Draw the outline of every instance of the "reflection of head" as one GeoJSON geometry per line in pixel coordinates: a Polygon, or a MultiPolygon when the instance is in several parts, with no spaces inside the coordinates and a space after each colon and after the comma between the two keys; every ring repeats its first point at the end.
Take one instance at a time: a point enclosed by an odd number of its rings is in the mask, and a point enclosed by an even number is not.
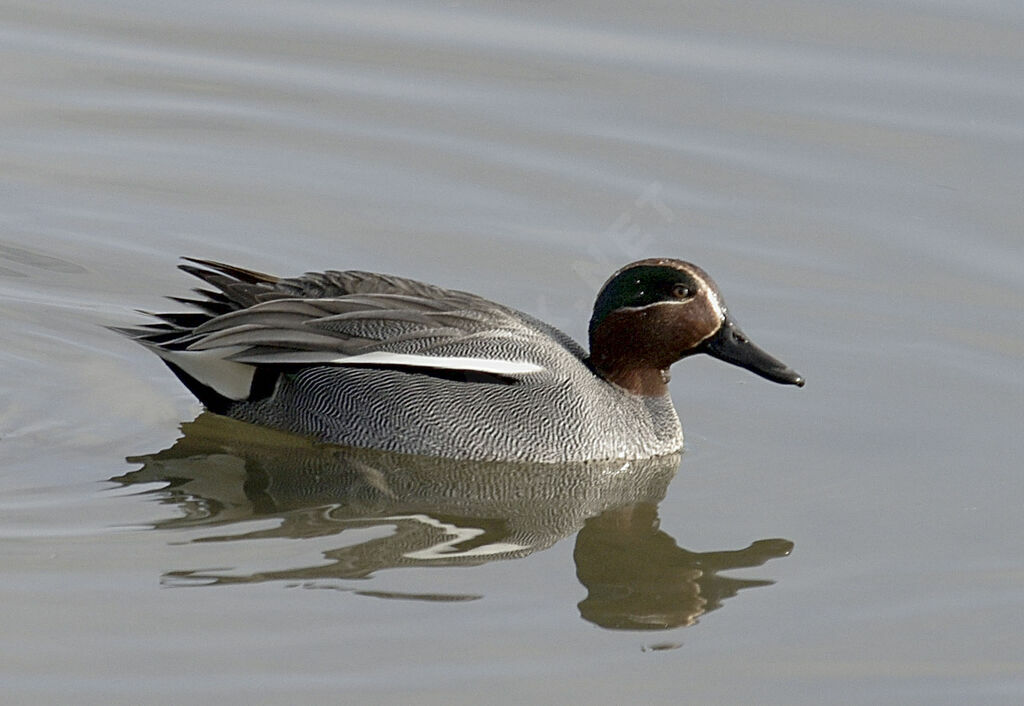
{"type": "Polygon", "coordinates": [[[661,630],[692,625],[705,610],[706,601],[700,596],[700,589],[696,580],[702,573],[694,569],[688,572],[682,572],[673,580],[645,582],[638,581],[628,585],[604,584],[588,585],[588,597],[577,604],[582,618],[603,628],[623,630],[661,630]]]}
{"type": "Polygon", "coordinates": [[[581,616],[590,622],[609,629],[636,630],[660,630],[691,625],[703,614],[721,606],[721,602],[744,588],[769,585],[771,581],[740,580],[719,576],[717,571],[761,565],[769,559],[788,555],[793,544],[785,540],[762,540],[743,550],[701,553],[694,553],[678,547],[673,539],[657,528],[657,508],[653,504],[639,503],[633,506],[613,509],[587,521],[577,538],[575,554],[578,580],[588,589],[588,596],[578,604],[581,616]]]}

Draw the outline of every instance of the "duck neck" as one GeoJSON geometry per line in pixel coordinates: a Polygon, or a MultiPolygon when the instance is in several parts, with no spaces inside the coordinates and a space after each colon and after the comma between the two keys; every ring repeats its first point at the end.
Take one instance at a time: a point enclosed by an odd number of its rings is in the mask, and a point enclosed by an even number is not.
{"type": "Polygon", "coordinates": [[[590,365],[599,376],[633,394],[645,396],[660,396],[668,394],[669,368],[674,358],[666,354],[658,340],[652,340],[643,316],[613,312],[590,330],[590,365]]]}
{"type": "Polygon", "coordinates": [[[600,364],[591,356],[591,365],[601,378],[633,394],[641,396],[662,396],[668,393],[668,383],[670,378],[668,369],[660,369],[652,367],[641,367],[633,365],[607,365],[607,360],[604,364],[600,364]]]}

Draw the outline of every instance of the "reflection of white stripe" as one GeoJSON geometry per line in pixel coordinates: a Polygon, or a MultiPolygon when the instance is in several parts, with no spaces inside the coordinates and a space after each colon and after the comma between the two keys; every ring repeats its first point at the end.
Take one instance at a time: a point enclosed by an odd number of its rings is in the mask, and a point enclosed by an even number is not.
{"type": "MultiPolygon", "coordinates": [[[[403,554],[405,558],[421,560],[448,560],[453,558],[490,556],[506,554],[527,549],[527,546],[510,543],[495,543],[475,547],[467,551],[453,549],[454,545],[470,537],[466,536],[457,538],[420,550],[403,554]]],[[[478,530],[473,536],[483,532],[478,530]]]]}
{"type": "Polygon", "coordinates": [[[444,523],[426,515],[412,515],[410,516],[392,516],[384,519],[391,520],[410,519],[438,528],[451,538],[445,541],[426,548],[402,554],[405,558],[421,560],[444,560],[459,557],[475,557],[495,555],[524,550],[529,546],[510,543],[504,543],[500,542],[479,546],[466,551],[459,551],[453,547],[458,544],[483,534],[485,530],[475,527],[461,527],[448,523],[444,523]]]}
{"type": "Polygon", "coordinates": [[[406,354],[379,351],[349,356],[344,356],[332,351],[301,351],[297,352],[261,353],[250,357],[243,353],[236,359],[255,363],[278,364],[388,365],[406,367],[424,367],[441,369],[473,371],[501,375],[522,375],[544,371],[543,367],[529,362],[484,358],[406,354]]]}

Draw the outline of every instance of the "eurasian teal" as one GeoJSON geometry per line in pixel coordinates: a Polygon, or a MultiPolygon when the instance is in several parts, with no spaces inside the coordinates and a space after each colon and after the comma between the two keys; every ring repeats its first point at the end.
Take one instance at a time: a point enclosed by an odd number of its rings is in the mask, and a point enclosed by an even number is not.
{"type": "Polygon", "coordinates": [[[526,314],[478,296],[394,276],[358,271],[332,271],[282,278],[208,260],[190,260],[179,267],[215,288],[195,290],[199,298],[171,298],[197,308],[195,313],[154,314],[160,323],[119,330],[156,353],[209,410],[234,418],[305,435],[324,442],[451,458],[545,462],[648,458],[680,451],[683,434],[668,391],[669,368],[675,361],[703,352],[747,369],[774,382],[803,386],[803,377],[750,342],[732,320],[713,280],[699,267],[676,259],[648,259],[628,264],[610,277],[598,295],[589,327],[590,355],[564,333],[526,314]]]}

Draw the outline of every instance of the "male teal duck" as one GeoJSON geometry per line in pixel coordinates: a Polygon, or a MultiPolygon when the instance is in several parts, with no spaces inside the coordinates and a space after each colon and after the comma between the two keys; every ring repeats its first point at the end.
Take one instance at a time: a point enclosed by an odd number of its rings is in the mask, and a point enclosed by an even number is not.
{"type": "Polygon", "coordinates": [[[214,288],[194,290],[200,298],[171,298],[199,310],[191,313],[153,314],[161,322],[119,330],[156,353],[194,395],[212,412],[338,444],[452,458],[544,462],[648,458],[680,451],[683,441],[682,430],[668,391],[669,368],[675,361],[704,352],[779,383],[803,386],[803,377],[750,342],[732,320],[713,280],[697,265],[674,259],[648,259],[628,264],[610,277],[598,294],[589,327],[590,355],[564,333],[524,313],[472,294],[388,275],[357,271],[329,271],[285,279],[217,262],[187,258],[181,268],[214,288]]]}

